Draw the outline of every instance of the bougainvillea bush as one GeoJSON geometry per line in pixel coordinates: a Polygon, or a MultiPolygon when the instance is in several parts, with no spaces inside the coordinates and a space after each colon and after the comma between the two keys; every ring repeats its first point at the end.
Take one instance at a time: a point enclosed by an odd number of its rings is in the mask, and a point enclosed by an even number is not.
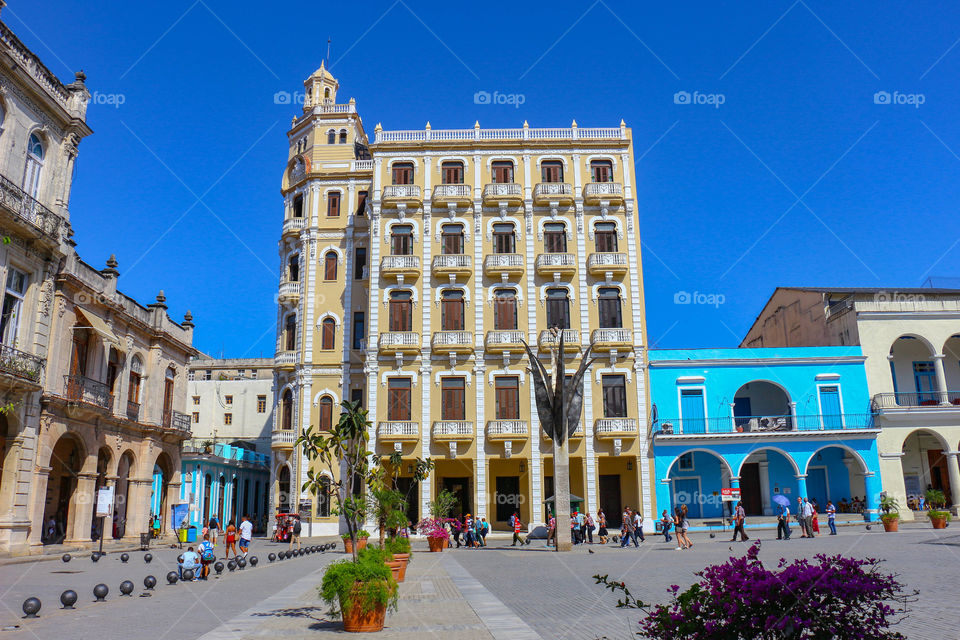
{"type": "Polygon", "coordinates": [[[668,604],[648,605],[633,597],[624,582],[609,581],[608,576],[594,576],[598,584],[624,596],[618,600],[618,608],[640,608],[647,614],[640,622],[640,636],[660,640],[729,640],[830,639],[903,639],[903,635],[889,629],[906,616],[908,603],[916,599],[916,592],[907,593],[894,575],[881,573],[878,559],[859,559],[819,554],[812,559],[780,560],[776,570],[767,569],[759,559],[760,542],[755,542],[744,557],[731,557],[726,563],[710,566],[697,574],[701,580],[684,591],[675,585],[670,588],[672,599],[668,604]]]}

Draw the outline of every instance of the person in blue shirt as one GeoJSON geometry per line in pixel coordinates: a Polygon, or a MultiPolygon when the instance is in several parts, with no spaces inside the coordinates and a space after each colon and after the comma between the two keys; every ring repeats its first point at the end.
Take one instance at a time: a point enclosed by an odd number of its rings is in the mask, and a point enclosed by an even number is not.
{"type": "Polygon", "coordinates": [[[203,535],[203,541],[199,547],[198,551],[202,568],[200,574],[199,579],[206,581],[210,571],[210,566],[216,559],[214,547],[210,539],[210,533],[203,535]]]}
{"type": "Polygon", "coordinates": [[[193,547],[189,546],[187,551],[182,554],[180,563],[178,565],[178,570],[180,579],[183,580],[183,572],[188,569],[193,570],[196,580],[196,572],[201,567],[200,556],[195,552],[193,547]]]}

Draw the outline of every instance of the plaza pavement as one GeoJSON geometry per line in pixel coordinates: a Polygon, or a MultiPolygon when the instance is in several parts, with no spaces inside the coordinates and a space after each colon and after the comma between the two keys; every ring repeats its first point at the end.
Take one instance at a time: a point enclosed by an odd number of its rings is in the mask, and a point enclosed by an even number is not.
{"type": "MultiPolygon", "coordinates": [[[[511,548],[509,537],[488,538],[488,549],[449,549],[439,554],[426,553],[424,542],[414,542],[415,554],[400,590],[399,611],[388,615],[385,631],[369,636],[380,640],[465,639],[625,639],[634,637],[640,612],[615,609],[616,596],[596,585],[592,576],[598,572],[627,582],[635,596],[647,601],[664,602],[669,585],[687,586],[695,581],[694,571],[745,552],[748,543],[731,543],[720,531],[713,540],[705,533],[693,535],[694,549],[680,552],[651,534],[638,550],[585,545],[568,554],[554,554],[538,540],[523,548],[511,548]]],[[[145,566],[139,551],[123,566],[113,553],[94,565],[89,558],[0,566],[0,627],[19,625],[18,630],[0,632],[0,638],[29,638],[39,640],[58,637],[68,628],[70,638],[107,640],[117,638],[236,640],[280,636],[294,638],[344,638],[340,623],[329,619],[316,591],[325,565],[345,555],[335,551],[268,564],[266,554],[286,547],[256,540],[250,554],[259,555],[261,565],[205,582],[167,586],[163,577],[175,561],[177,550],[154,550],[154,563],[145,566]],[[160,583],[151,598],[120,598],[118,586],[123,579],[133,579],[141,594],[143,577],[150,572],[160,583]],[[44,602],[40,620],[22,620],[20,606],[28,595],[37,595],[44,602]],[[59,611],[59,592],[72,587],[80,596],[76,611],[59,611]],[[107,603],[93,604],[92,586],[102,581],[112,589],[107,603]]],[[[927,523],[902,524],[899,534],[884,534],[881,527],[844,527],[839,535],[800,540],[796,528],[790,541],[776,541],[774,532],[760,531],[750,535],[763,541],[760,557],[771,567],[781,558],[809,557],[819,553],[885,558],[884,570],[898,574],[907,587],[921,591],[910,617],[897,628],[911,640],[960,639],[960,588],[953,577],[960,566],[960,530],[933,531],[927,523]]]]}

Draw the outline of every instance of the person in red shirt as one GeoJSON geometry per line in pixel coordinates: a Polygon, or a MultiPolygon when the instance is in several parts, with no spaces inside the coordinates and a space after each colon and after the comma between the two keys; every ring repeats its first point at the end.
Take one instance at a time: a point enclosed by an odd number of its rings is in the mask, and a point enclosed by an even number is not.
{"type": "Polygon", "coordinates": [[[519,541],[521,547],[524,543],[520,536],[520,532],[522,531],[522,524],[518,515],[514,519],[514,527],[513,542],[511,546],[516,546],[519,541]]]}

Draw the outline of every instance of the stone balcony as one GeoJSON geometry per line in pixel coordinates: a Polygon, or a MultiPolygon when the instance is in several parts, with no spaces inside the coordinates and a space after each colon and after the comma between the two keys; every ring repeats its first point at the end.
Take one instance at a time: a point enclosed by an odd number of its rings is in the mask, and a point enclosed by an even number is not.
{"type": "MultiPolygon", "coordinates": [[[[579,351],[581,347],[580,331],[575,329],[563,329],[564,349],[566,353],[579,351]]],[[[539,333],[538,340],[538,345],[540,349],[545,351],[554,348],[559,343],[559,336],[554,335],[553,330],[543,330],[539,333]]]]}
{"type": "Polygon", "coordinates": [[[298,351],[292,350],[287,351],[280,351],[275,354],[275,367],[281,370],[292,371],[300,361],[300,355],[298,351]]]}
{"type": "Polygon", "coordinates": [[[591,344],[595,352],[605,352],[612,351],[625,352],[632,349],[632,330],[623,328],[605,328],[593,330],[591,334],[591,344]]]}
{"type": "Polygon", "coordinates": [[[492,441],[522,441],[529,439],[529,431],[527,422],[523,420],[489,420],[486,425],[486,437],[492,441]]]}
{"type": "Polygon", "coordinates": [[[293,430],[277,430],[272,433],[271,440],[271,448],[276,449],[292,449],[293,445],[297,438],[297,432],[293,430]]]}
{"type": "Polygon", "coordinates": [[[489,183],[484,186],[483,193],[483,204],[486,206],[497,206],[501,205],[514,206],[519,206],[523,204],[524,196],[523,188],[520,184],[514,183],[489,183]]]}
{"type": "Polygon", "coordinates": [[[420,438],[419,423],[410,421],[383,421],[378,423],[377,430],[377,434],[378,440],[389,442],[415,442],[420,438]]]}
{"type": "Polygon", "coordinates": [[[305,218],[301,217],[294,217],[284,220],[282,230],[282,235],[284,238],[291,237],[298,237],[302,229],[305,229],[305,218]]]}
{"type": "Polygon", "coordinates": [[[629,267],[626,253],[592,253],[588,256],[587,267],[589,273],[594,276],[605,277],[623,277],[628,271],[629,267]]]}
{"type": "Polygon", "coordinates": [[[278,302],[296,305],[300,299],[301,289],[301,283],[298,281],[285,281],[280,284],[278,295],[278,302]]]}
{"type": "Polygon", "coordinates": [[[421,268],[420,257],[413,255],[400,255],[398,256],[391,255],[382,257],[380,267],[380,275],[386,278],[391,277],[402,283],[406,279],[415,280],[420,276],[421,268]]]}
{"type": "Polygon", "coordinates": [[[522,276],[525,270],[525,261],[523,255],[514,253],[509,254],[489,254],[484,259],[484,273],[489,276],[494,277],[499,277],[505,281],[511,276],[522,276]]]}
{"type": "Polygon", "coordinates": [[[440,254],[433,257],[432,270],[434,276],[440,278],[449,278],[451,282],[455,282],[458,276],[468,277],[472,274],[473,260],[472,256],[463,254],[440,254]]]}
{"type": "Polygon", "coordinates": [[[539,183],[534,186],[533,197],[534,203],[538,205],[569,205],[573,203],[574,199],[574,192],[572,186],[568,183],[539,183]]]}
{"type": "Polygon", "coordinates": [[[621,205],[624,201],[624,191],[622,183],[612,182],[592,182],[584,185],[583,192],[583,199],[586,204],[607,206],[612,205],[621,205]]]}
{"type": "Polygon", "coordinates": [[[0,174],[0,210],[7,222],[16,228],[25,236],[34,238],[38,242],[49,247],[56,246],[59,242],[62,231],[64,227],[61,217],[29,195],[13,181],[0,174]]]}
{"type": "Polygon", "coordinates": [[[390,185],[384,187],[381,196],[381,202],[384,207],[391,207],[402,208],[411,207],[415,209],[422,206],[422,191],[420,185],[390,185]]]}
{"type": "Polygon", "coordinates": [[[524,332],[517,330],[495,330],[487,332],[485,340],[485,350],[490,353],[521,353],[525,351],[523,343],[524,332]]]}
{"type": "Polygon", "coordinates": [[[599,418],[594,421],[594,433],[597,438],[604,439],[622,439],[636,437],[638,436],[638,423],[636,418],[619,417],[617,418],[599,418]]]}
{"type": "Polygon", "coordinates": [[[411,331],[394,331],[381,333],[378,342],[379,353],[390,354],[418,353],[421,349],[420,333],[411,331]]]}
{"type": "Polygon", "coordinates": [[[439,354],[443,354],[460,353],[458,354],[471,353],[473,350],[473,336],[472,332],[466,331],[440,331],[434,333],[431,340],[431,347],[433,352],[439,354]]]}
{"type": "Polygon", "coordinates": [[[434,205],[443,207],[454,206],[468,206],[472,203],[473,197],[473,191],[471,186],[466,184],[442,184],[434,187],[432,200],[434,205]]]}
{"type": "Polygon", "coordinates": [[[577,268],[576,255],[568,253],[545,253],[540,254],[536,257],[535,266],[537,274],[558,280],[562,277],[570,277],[576,274],[577,268]]]}
{"type": "Polygon", "coordinates": [[[474,436],[474,429],[473,422],[467,421],[448,421],[434,421],[432,427],[432,440],[439,442],[468,442],[473,440],[474,436]]]}

